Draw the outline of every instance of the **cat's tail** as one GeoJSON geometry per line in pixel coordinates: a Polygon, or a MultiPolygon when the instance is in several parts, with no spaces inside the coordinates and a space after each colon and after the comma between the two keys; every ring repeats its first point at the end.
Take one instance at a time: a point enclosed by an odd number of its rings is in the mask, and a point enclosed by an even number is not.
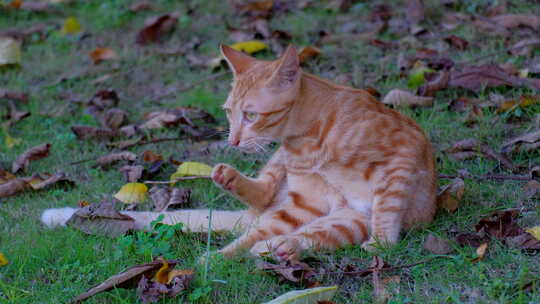
{"type": "MultiPolygon", "coordinates": [[[[160,222],[165,224],[172,225],[183,222],[185,231],[204,232],[208,231],[210,213],[209,209],[189,209],[184,210],[161,212],[123,211],[120,212],[131,217],[135,220],[135,230],[150,230],[152,222],[156,220],[162,214],[163,218],[160,222]]],[[[236,211],[212,210],[212,224],[211,226],[213,231],[221,231],[242,230],[252,222],[253,218],[247,211],[236,211]]],[[[68,208],[55,208],[45,210],[41,216],[41,220],[47,227],[52,228],[58,226],[65,226],[69,219],[78,209],[66,207],[68,208]]]]}

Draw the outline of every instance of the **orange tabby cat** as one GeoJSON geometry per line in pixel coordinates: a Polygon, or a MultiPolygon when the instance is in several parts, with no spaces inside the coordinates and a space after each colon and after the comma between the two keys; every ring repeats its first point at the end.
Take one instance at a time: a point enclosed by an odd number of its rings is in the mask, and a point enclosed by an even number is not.
{"type": "MultiPolygon", "coordinates": [[[[243,201],[249,208],[244,211],[214,211],[212,225],[215,230],[229,230],[237,227],[243,231],[242,235],[219,252],[229,256],[249,248],[253,254],[272,252],[280,259],[297,259],[301,251],[310,248],[334,249],[347,244],[359,244],[370,251],[378,241],[381,245],[397,243],[401,230],[432,221],[435,212],[436,174],[431,146],[420,128],[414,121],[383,105],[365,91],[337,85],[302,71],[296,49],[290,46],[277,61],[261,61],[223,45],[221,50],[234,74],[233,87],[224,106],[230,125],[229,143],[245,151],[260,151],[270,142],[280,142],[281,146],[256,178],[247,178],[229,165],[219,164],[214,167],[212,178],[216,184],[243,201]]],[[[164,223],[184,222],[191,230],[204,230],[208,221],[208,210],[183,210],[165,213],[164,223]]],[[[136,219],[138,228],[145,229],[159,214],[148,212],[124,212],[136,219]]]]}

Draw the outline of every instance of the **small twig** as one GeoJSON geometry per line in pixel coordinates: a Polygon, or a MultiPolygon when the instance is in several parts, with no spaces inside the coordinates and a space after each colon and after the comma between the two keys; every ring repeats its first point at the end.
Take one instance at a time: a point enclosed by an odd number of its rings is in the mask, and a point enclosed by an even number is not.
{"type": "Polygon", "coordinates": [[[430,262],[439,258],[449,258],[448,256],[440,255],[434,257],[420,261],[415,263],[395,266],[384,267],[380,269],[376,267],[369,267],[365,269],[359,270],[361,271],[341,272],[331,272],[327,274],[335,274],[354,275],[365,276],[370,274],[374,272],[375,271],[383,271],[396,270],[406,268],[410,268],[418,265],[423,264],[430,262]]]}
{"type": "Polygon", "coordinates": [[[527,175],[508,175],[492,174],[488,174],[480,176],[465,176],[451,175],[447,175],[441,174],[438,178],[445,179],[453,179],[458,177],[462,177],[474,179],[479,180],[510,180],[527,181],[531,180],[531,177],[527,175]]]}
{"type": "Polygon", "coordinates": [[[169,141],[173,141],[183,139],[180,137],[166,137],[164,138],[158,138],[150,140],[147,140],[136,142],[129,144],[126,145],[122,147],[124,149],[129,148],[135,146],[140,146],[157,143],[169,141]]]}
{"type": "Polygon", "coordinates": [[[181,177],[171,181],[144,181],[145,184],[165,184],[174,183],[185,180],[207,179],[209,179],[212,177],[208,176],[187,176],[185,177],[181,177]]]}

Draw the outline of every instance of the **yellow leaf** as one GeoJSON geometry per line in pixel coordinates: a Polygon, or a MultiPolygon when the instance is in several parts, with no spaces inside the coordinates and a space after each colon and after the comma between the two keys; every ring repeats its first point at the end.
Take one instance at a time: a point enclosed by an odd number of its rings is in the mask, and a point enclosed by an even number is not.
{"type": "Polygon", "coordinates": [[[325,301],[330,301],[337,291],[338,286],[330,286],[328,287],[321,287],[313,288],[302,290],[297,290],[288,292],[269,302],[264,303],[266,304],[302,304],[315,303],[325,301]]]}
{"type": "Polygon", "coordinates": [[[530,228],[525,231],[529,233],[530,233],[535,239],[540,240],[540,226],[537,226],[530,228]]]}
{"type": "Polygon", "coordinates": [[[1,254],[0,252],[0,266],[4,266],[8,264],[9,263],[7,259],[2,252],[1,254]]]}
{"type": "Polygon", "coordinates": [[[123,185],[119,191],[113,196],[117,199],[122,202],[127,204],[140,203],[145,200],[147,195],[148,189],[146,185],[142,183],[128,183],[123,185]]]}
{"type": "Polygon", "coordinates": [[[77,19],[74,17],[68,17],[65,21],[62,27],[61,32],[64,34],[74,34],[80,31],[81,31],[81,26],[77,19]]]}
{"type": "Polygon", "coordinates": [[[478,247],[476,251],[477,257],[470,261],[473,263],[483,260],[488,248],[488,242],[484,242],[478,247]]]}
{"type": "Polygon", "coordinates": [[[232,45],[230,47],[236,50],[244,52],[249,54],[253,54],[268,48],[268,45],[263,42],[254,40],[250,40],[252,41],[239,42],[232,45]]]}
{"type": "Polygon", "coordinates": [[[20,41],[11,37],[0,37],[0,66],[4,65],[15,64],[21,64],[21,45],[20,41]]]}
{"type": "Polygon", "coordinates": [[[170,180],[173,181],[181,177],[190,176],[209,176],[212,171],[212,167],[202,163],[196,162],[183,162],[177,169],[175,173],[171,175],[170,180]]]}
{"type": "Polygon", "coordinates": [[[193,274],[193,270],[185,269],[169,269],[169,265],[167,261],[163,259],[161,259],[163,263],[162,267],[159,270],[154,277],[154,280],[162,284],[168,284],[176,277],[180,276],[191,275],[193,274]]]}

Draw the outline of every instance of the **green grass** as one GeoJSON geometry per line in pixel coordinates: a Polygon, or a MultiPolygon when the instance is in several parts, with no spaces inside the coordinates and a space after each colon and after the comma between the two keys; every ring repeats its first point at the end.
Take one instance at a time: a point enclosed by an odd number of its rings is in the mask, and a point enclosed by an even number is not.
{"type": "MultiPolygon", "coordinates": [[[[120,171],[92,168],[92,161],[76,165],[69,163],[109,153],[105,143],[78,141],[69,128],[74,124],[99,125],[96,121],[70,99],[89,100],[99,89],[114,88],[120,96],[119,107],[127,111],[132,122],[140,121],[144,114],[153,110],[189,105],[201,107],[218,117],[220,126],[226,128],[225,118],[220,108],[230,87],[231,76],[227,76],[204,82],[190,90],[158,100],[153,99],[156,88],[194,83],[210,75],[212,71],[191,67],[183,56],[156,54],[160,46],[140,47],[134,43],[137,30],[141,28],[146,17],[174,11],[181,12],[178,28],[162,48],[174,49],[195,38],[201,39],[197,54],[212,57],[218,55],[218,43],[230,43],[224,21],[239,27],[242,21],[225,1],[155,1],[158,11],[134,13],[127,11],[128,1],[101,0],[60,5],[58,14],[0,11],[0,29],[11,27],[24,28],[40,22],[49,22],[47,39],[40,41],[34,36],[23,46],[23,62],[20,68],[0,71],[1,88],[29,92],[31,101],[18,107],[31,112],[32,116],[14,125],[9,131],[11,136],[22,139],[22,144],[8,150],[0,136],[0,165],[6,170],[19,154],[30,147],[46,142],[53,144],[50,157],[32,163],[28,172],[52,172],[63,169],[78,185],[72,189],[54,188],[37,192],[27,192],[0,202],[0,250],[11,262],[0,270],[0,303],[63,303],[110,276],[134,264],[149,262],[152,256],[138,249],[136,240],[162,248],[167,255],[181,260],[179,267],[196,269],[197,275],[186,295],[166,300],[161,303],[262,303],[296,287],[255,269],[254,260],[243,256],[232,259],[215,258],[211,261],[207,279],[203,276],[204,268],[196,262],[206,249],[206,237],[188,234],[157,240],[141,234],[113,239],[86,235],[71,228],[45,229],[39,221],[40,214],[45,208],[75,206],[81,200],[97,202],[114,194],[124,182],[120,171]],[[94,66],[87,53],[98,46],[112,47],[118,54],[121,60],[94,66]],[[88,35],[63,36],[57,30],[67,16],[77,17],[88,35]],[[97,84],[93,80],[110,73],[109,80],[97,84]],[[66,94],[73,97],[64,100],[58,96],[66,94]]],[[[458,247],[450,256],[394,272],[402,277],[391,303],[539,303],[540,291],[537,287],[530,292],[521,291],[519,286],[540,275],[539,258],[492,241],[486,259],[475,264],[469,262],[476,248],[458,247]]],[[[487,143],[496,150],[511,136],[537,128],[533,119],[540,111],[538,105],[514,114],[498,114],[492,109],[483,109],[484,114],[472,128],[465,126],[463,113],[450,112],[448,102],[464,95],[487,100],[492,92],[511,98],[533,93],[525,88],[486,90],[477,94],[455,89],[438,92],[432,108],[399,110],[414,118],[426,131],[437,150],[438,167],[441,174],[454,174],[463,167],[475,176],[498,170],[509,174],[495,162],[482,158],[457,162],[440,151],[460,139],[474,137],[487,143]]],[[[398,246],[381,252],[380,256],[391,265],[411,264],[433,256],[422,248],[423,239],[430,233],[449,239],[449,231],[473,231],[475,222],[491,211],[509,207],[523,207],[529,210],[528,220],[540,225],[538,201],[524,200],[521,182],[466,180],[465,197],[455,215],[442,213],[424,230],[407,232],[398,246]]],[[[331,79],[347,75],[355,87],[375,87],[384,94],[393,88],[406,88],[407,79],[399,77],[397,65],[398,50],[384,52],[362,41],[346,41],[341,45],[321,45],[323,56],[306,64],[306,70],[331,79]]],[[[313,6],[302,11],[274,16],[270,23],[272,28],[286,31],[293,35],[293,43],[299,45],[313,44],[320,30],[339,32],[345,22],[356,21],[361,29],[375,3],[358,2],[346,15],[326,9],[325,4],[316,1],[313,6]]],[[[198,144],[184,140],[130,148],[136,154],[149,149],[174,159],[203,161],[209,164],[226,162],[253,176],[269,155],[244,155],[228,149],[207,154],[190,153],[198,144]]],[[[488,36],[466,23],[450,32],[468,39],[472,47],[462,52],[451,50],[447,52],[455,62],[467,62],[488,54],[497,53],[478,62],[511,62],[519,67],[527,58],[509,56],[504,49],[505,43],[502,39],[488,36]]],[[[336,303],[373,303],[373,293],[370,276],[364,278],[324,275],[319,279],[323,285],[340,284],[336,303]]],[[[240,209],[242,204],[227,196],[216,199],[220,191],[208,181],[193,181],[182,185],[193,189],[194,207],[240,209]]],[[[333,253],[310,253],[328,267],[348,260],[359,267],[370,266],[371,254],[352,246],[333,253]]],[[[135,303],[135,291],[119,289],[90,298],[87,303],[135,303]]],[[[513,154],[512,159],[517,166],[529,167],[540,160],[539,152],[513,154]]],[[[445,11],[434,1],[426,1],[433,18],[426,21],[427,28],[433,28],[445,11]]],[[[510,7],[511,12],[540,13],[540,5],[523,1],[510,7]]],[[[479,13],[491,0],[462,4],[458,11],[464,13],[479,13]]],[[[212,239],[212,250],[234,239],[231,234],[212,239]]],[[[437,47],[438,38],[421,39],[419,46],[437,47]]],[[[170,166],[155,179],[166,179],[175,170],[170,166]]],[[[403,36],[383,32],[379,38],[397,40],[403,36]]],[[[155,136],[174,136],[177,130],[159,131],[155,136]]],[[[391,4],[397,15],[403,14],[403,4],[391,4]]],[[[266,51],[261,58],[272,58],[276,55],[266,51]]],[[[413,48],[400,50],[411,54],[413,48]]]]}

